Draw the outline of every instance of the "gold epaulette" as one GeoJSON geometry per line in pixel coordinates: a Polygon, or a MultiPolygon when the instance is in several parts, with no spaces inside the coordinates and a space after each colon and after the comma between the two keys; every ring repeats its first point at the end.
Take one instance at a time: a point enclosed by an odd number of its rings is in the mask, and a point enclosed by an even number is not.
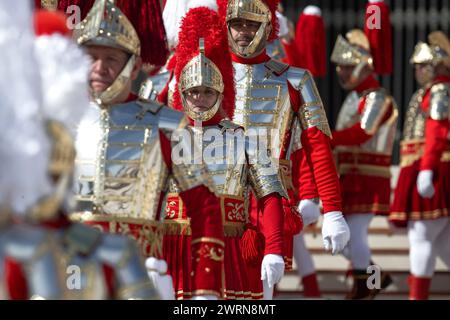
{"type": "Polygon", "coordinates": [[[279,76],[286,72],[290,67],[288,64],[285,64],[281,62],[272,59],[265,63],[265,67],[277,76],[279,76]]]}

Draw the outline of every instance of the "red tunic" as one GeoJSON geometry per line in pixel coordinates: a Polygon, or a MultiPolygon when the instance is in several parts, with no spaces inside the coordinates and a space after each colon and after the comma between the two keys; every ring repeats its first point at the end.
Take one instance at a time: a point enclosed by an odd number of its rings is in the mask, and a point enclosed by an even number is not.
{"type": "MultiPolygon", "coordinates": [[[[340,173],[340,182],[344,214],[361,213],[372,213],[386,215],[389,213],[390,196],[391,191],[390,182],[390,173],[391,158],[390,154],[382,154],[361,149],[357,152],[338,151],[337,155],[338,169],[340,173]]],[[[342,146],[352,146],[357,148],[371,139],[374,135],[367,133],[361,126],[361,121],[359,121],[352,126],[338,131],[332,131],[333,138],[331,142],[333,147],[342,146]]],[[[358,114],[362,114],[366,105],[367,93],[380,88],[380,83],[372,76],[368,76],[355,90],[360,96],[358,107],[358,114]]],[[[379,126],[383,125],[392,116],[393,106],[391,102],[379,126]]]]}
{"type": "MultiPolygon", "coordinates": [[[[441,120],[434,120],[428,117],[425,123],[425,137],[424,141],[406,141],[401,145],[401,158],[414,157],[415,161],[402,165],[394,195],[394,199],[391,208],[391,213],[389,219],[396,225],[400,227],[406,227],[408,220],[426,220],[449,216],[450,206],[450,143],[448,139],[449,127],[449,122],[447,119],[441,120]],[[418,174],[422,170],[433,170],[433,183],[435,190],[435,195],[430,199],[422,198],[418,192],[416,183],[418,174]]],[[[425,112],[429,112],[431,87],[426,90],[421,103],[420,108],[425,112]]],[[[446,77],[438,77],[433,84],[444,83],[450,83],[450,78],[446,77]]]]}

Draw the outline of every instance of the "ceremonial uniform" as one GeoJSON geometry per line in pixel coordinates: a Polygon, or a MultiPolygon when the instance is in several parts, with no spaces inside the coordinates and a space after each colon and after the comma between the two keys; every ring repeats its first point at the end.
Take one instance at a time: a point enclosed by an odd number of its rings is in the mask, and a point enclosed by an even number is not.
{"type": "MultiPolygon", "coordinates": [[[[331,135],[323,106],[313,79],[309,71],[295,68],[271,59],[265,52],[265,41],[276,38],[277,25],[275,14],[278,1],[269,1],[250,0],[246,1],[221,1],[219,8],[222,17],[227,23],[237,18],[253,20],[261,23],[259,31],[249,45],[244,49],[239,48],[229,31],[230,47],[232,54],[236,85],[236,106],[232,120],[245,128],[246,132],[257,132],[268,135],[267,142],[273,158],[279,160],[280,170],[284,184],[288,191],[291,200],[284,202],[286,216],[285,241],[285,260],[287,268],[290,268],[292,260],[292,236],[301,230],[301,222],[297,213],[296,192],[293,181],[299,180],[304,190],[316,194],[315,190],[317,184],[318,194],[324,203],[324,213],[340,212],[341,208],[337,175],[329,143],[331,135]],[[300,167],[303,161],[308,172],[296,170],[300,175],[292,176],[293,166],[300,167]],[[266,30],[273,30],[270,34],[266,30]]],[[[251,222],[261,228],[260,219],[254,199],[252,197],[251,222]]],[[[255,270],[255,286],[260,287],[261,283],[255,270]]]]}
{"type": "MultiPolygon", "coordinates": [[[[390,173],[391,157],[396,131],[398,112],[394,99],[379,83],[375,78],[375,74],[386,74],[392,72],[388,69],[392,58],[388,49],[391,39],[388,7],[381,1],[377,1],[375,5],[379,7],[381,14],[381,27],[378,31],[366,27],[366,32],[356,29],[349,31],[344,38],[339,34],[330,60],[337,65],[337,71],[342,86],[350,91],[340,110],[333,136],[332,144],[334,148],[340,179],[344,215],[350,228],[351,235],[348,250],[343,254],[352,262],[353,288],[346,298],[353,299],[372,298],[380,291],[367,288],[367,267],[372,264],[370,249],[368,245],[368,229],[374,215],[388,215],[391,191],[390,182],[390,173]],[[380,48],[386,49],[384,53],[379,53],[380,48]]],[[[388,275],[383,272],[381,286],[383,290],[391,281],[388,275]]]]}
{"type": "Polygon", "coordinates": [[[449,246],[450,232],[449,214],[450,204],[448,194],[450,186],[450,151],[449,128],[450,88],[450,76],[448,72],[450,65],[450,41],[441,31],[430,33],[429,38],[430,45],[421,42],[416,46],[415,51],[411,59],[412,64],[429,68],[429,79],[418,79],[422,87],[414,93],[410,101],[405,120],[401,145],[400,172],[391,208],[390,221],[400,227],[408,227],[408,234],[410,245],[410,253],[411,275],[409,280],[410,290],[410,299],[427,299],[431,280],[433,274],[437,256],[441,257],[445,264],[450,268],[450,250],[449,246]],[[447,69],[447,75],[436,74],[436,67],[444,65],[447,69]]]}
{"type": "MultiPolygon", "coordinates": [[[[217,30],[221,30],[220,22],[216,13],[206,8],[190,9],[184,20],[179,37],[180,45],[175,54],[178,60],[175,70],[177,82],[176,91],[174,96],[175,108],[184,109],[191,120],[191,125],[187,128],[193,136],[198,135],[204,150],[215,148],[220,151],[220,155],[216,155],[216,162],[203,158],[205,174],[210,181],[210,189],[218,200],[218,206],[215,213],[223,222],[223,231],[225,243],[223,280],[225,299],[262,298],[262,294],[252,295],[250,291],[247,268],[244,262],[242,249],[246,253],[246,245],[255,245],[245,240],[246,226],[248,222],[248,203],[246,199],[251,185],[257,193],[262,210],[267,213],[265,219],[271,219],[270,227],[265,232],[267,236],[267,246],[266,255],[282,253],[282,238],[281,234],[282,214],[280,196],[286,196],[276,169],[272,168],[272,172],[265,174],[271,167],[270,161],[266,166],[262,165],[256,147],[246,139],[242,128],[227,120],[224,111],[230,112],[234,105],[234,92],[231,61],[227,51],[227,43],[225,32],[219,36],[217,30]],[[183,96],[184,91],[202,85],[209,87],[219,92],[223,91],[223,101],[219,98],[212,110],[199,115],[187,109],[183,96]],[[198,54],[198,50],[193,43],[201,38],[205,40],[205,52],[198,54]],[[236,151],[227,138],[228,134],[236,137],[235,143],[245,148],[236,151]],[[195,69],[195,62],[206,59],[206,68],[214,71],[195,69]],[[200,82],[195,82],[196,72],[211,76],[200,82]],[[195,120],[202,122],[202,127],[193,126],[195,120]],[[210,132],[217,133],[215,140],[211,141],[210,132]],[[207,82],[220,78],[223,83],[207,82]],[[203,22],[198,26],[198,20],[203,22]]],[[[189,270],[182,261],[189,258],[189,252],[181,251],[189,241],[189,228],[195,228],[194,220],[186,221],[183,208],[184,198],[181,203],[176,196],[169,196],[167,211],[166,224],[168,228],[165,243],[167,258],[175,267],[172,271],[178,298],[189,297],[188,289],[189,284],[185,277],[189,270]]],[[[200,166],[187,165],[179,168],[174,165],[174,172],[191,172],[192,178],[199,173],[200,166]]],[[[195,251],[190,252],[195,259],[195,251]]],[[[177,183],[177,188],[183,187],[177,183]]]]}

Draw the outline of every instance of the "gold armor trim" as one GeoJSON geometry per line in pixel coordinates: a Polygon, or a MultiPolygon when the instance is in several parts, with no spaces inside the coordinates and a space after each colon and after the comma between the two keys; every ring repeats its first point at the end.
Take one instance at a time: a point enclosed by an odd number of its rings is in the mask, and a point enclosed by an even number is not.
{"type": "Polygon", "coordinates": [[[118,48],[124,50],[133,55],[140,56],[140,39],[133,25],[129,20],[115,4],[113,0],[96,0],[96,1],[86,17],[75,30],[74,36],[79,45],[97,45],[118,48]]]}
{"type": "Polygon", "coordinates": [[[365,105],[361,117],[361,127],[367,134],[371,135],[375,134],[378,130],[380,126],[382,120],[388,110],[389,105],[391,104],[392,100],[389,95],[388,96],[384,90],[377,90],[373,91],[366,95],[365,105]]]}
{"type": "Polygon", "coordinates": [[[425,87],[417,90],[413,95],[410,100],[406,114],[404,126],[403,131],[403,141],[408,141],[423,140],[425,136],[425,123],[427,118],[427,114],[422,110],[421,105],[424,95],[426,91],[425,87]]]}
{"type": "Polygon", "coordinates": [[[415,47],[414,51],[410,59],[410,63],[413,64],[420,64],[433,63],[435,57],[434,53],[432,49],[428,44],[423,42],[419,42],[415,47]]]}
{"type": "Polygon", "coordinates": [[[389,220],[423,220],[431,220],[443,217],[445,217],[449,216],[449,212],[448,209],[436,209],[438,210],[428,211],[418,212],[416,211],[408,213],[406,212],[391,212],[389,216],[389,220]]]}
{"type": "Polygon", "coordinates": [[[305,73],[301,81],[299,86],[297,88],[299,89],[303,103],[299,110],[299,117],[301,126],[303,130],[306,130],[313,127],[316,127],[326,135],[331,138],[332,134],[329,126],[327,118],[320,95],[315,84],[313,77],[309,71],[305,71],[305,73]]]}
{"type": "Polygon", "coordinates": [[[268,69],[277,76],[279,76],[286,72],[290,67],[289,65],[278,61],[273,59],[272,59],[265,63],[265,67],[268,69]]]}
{"type": "Polygon", "coordinates": [[[200,237],[202,238],[193,239],[191,243],[192,245],[198,243],[213,243],[219,245],[223,247],[225,246],[225,243],[222,241],[218,239],[210,237],[200,237]]]}
{"type": "Polygon", "coordinates": [[[74,140],[69,131],[65,128],[63,124],[49,119],[46,123],[46,127],[47,133],[51,140],[52,146],[48,171],[51,177],[55,182],[55,186],[53,194],[39,201],[30,211],[29,218],[34,221],[44,221],[53,218],[59,209],[63,201],[74,169],[75,155],[75,151],[74,140]]]}
{"type": "Polygon", "coordinates": [[[281,181],[280,177],[279,172],[272,174],[268,174],[265,172],[268,168],[268,166],[258,164],[254,164],[249,166],[249,177],[250,183],[258,200],[272,193],[278,193],[282,197],[289,199],[287,192],[281,181]]]}
{"type": "Polygon", "coordinates": [[[434,120],[440,120],[449,119],[450,97],[450,84],[446,83],[440,83],[432,86],[430,93],[430,108],[429,112],[430,114],[430,118],[434,120]]]}
{"type": "Polygon", "coordinates": [[[268,39],[272,28],[267,28],[271,25],[272,15],[270,10],[264,2],[260,0],[228,0],[226,22],[228,23],[234,19],[243,19],[261,23],[259,28],[250,44],[245,49],[241,49],[232,38],[230,28],[228,28],[228,36],[231,50],[238,55],[245,58],[250,58],[255,56],[264,49],[263,39],[268,39]]]}
{"type": "Polygon", "coordinates": [[[56,11],[58,7],[58,4],[59,0],[41,0],[41,5],[44,9],[52,11],[56,11]]]}

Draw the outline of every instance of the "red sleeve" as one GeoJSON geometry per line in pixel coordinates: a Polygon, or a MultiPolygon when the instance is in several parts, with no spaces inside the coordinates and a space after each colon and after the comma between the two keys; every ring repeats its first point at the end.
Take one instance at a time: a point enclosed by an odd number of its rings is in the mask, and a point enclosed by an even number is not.
{"type": "Polygon", "coordinates": [[[7,290],[9,293],[9,298],[12,300],[26,300],[30,298],[28,292],[28,287],[27,282],[24,275],[25,275],[24,271],[21,265],[15,261],[11,259],[6,258],[4,264],[5,262],[4,269],[4,273],[6,281],[7,290]]]}
{"type": "Polygon", "coordinates": [[[306,158],[309,165],[313,172],[313,176],[315,181],[320,199],[322,200],[324,213],[332,211],[342,211],[339,182],[336,168],[330,145],[330,139],[316,127],[312,127],[302,132],[301,137],[301,142],[304,149],[306,158]]]}
{"type": "Polygon", "coordinates": [[[160,130],[159,133],[161,146],[162,156],[163,154],[163,159],[170,171],[171,171],[172,166],[171,155],[172,150],[170,141],[169,140],[164,133],[160,130]]]}
{"type": "Polygon", "coordinates": [[[359,122],[352,126],[352,127],[337,131],[333,131],[332,134],[331,144],[333,147],[340,146],[346,146],[359,145],[364,143],[369,140],[373,136],[366,133],[361,127],[361,123],[359,122]]]}
{"type": "Polygon", "coordinates": [[[316,184],[310,167],[306,158],[304,149],[303,148],[296,151],[291,155],[292,167],[292,176],[294,188],[298,191],[298,199],[294,199],[297,201],[308,199],[318,198],[319,196],[317,190],[316,184]]]}
{"type": "Polygon", "coordinates": [[[204,237],[215,237],[223,239],[223,235],[222,220],[220,212],[221,212],[219,200],[207,187],[202,185],[180,193],[180,195],[186,207],[186,213],[191,218],[192,238],[196,238],[195,233],[204,237]]]}
{"type": "Polygon", "coordinates": [[[215,292],[219,297],[222,290],[222,277],[224,250],[224,236],[219,199],[205,186],[199,186],[190,190],[182,192],[180,194],[186,209],[187,216],[191,218],[192,242],[191,240],[192,263],[192,284],[193,294],[202,294],[202,292],[215,292]]]}
{"type": "Polygon", "coordinates": [[[428,118],[426,122],[425,135],[425,143],[424,154],[421,160],[420,170],[433,170],[437,169],[440,160],[443,153],[447,147],[447,140],[449,129],[449,122],[447,119],[443,120],[435,120],[428,118]]]}
{"type": "Polygon", "coordinates": [[[265,250],[264,254],[277,254],[282,256],[284,251],[283,238],[284,213],[281,198],[279,194],[273,193],[258,200],[258,206],[262,213],[262,221],[261,225],[263,226],[262,231],[264,235],[265,239],[265,250]]]}
{"type": "MultiPolygon", "coordinates": [[[[342,130],[332,132],[332,137],[331,144],[333,147],[338,146],[348,146],[359,145],[364,143],[368,141],[372,136],[364,131],[361,127],[361,123],[359,122],[350,127],[342,130]]],[[[393,110],[393,106],[391,103],[388,110],[381,121],[380,125],[387,121],[392,115],[393,110]]],[[[362,113],[364,108],[366,99],[365,98],[361,100],[359,107],[359,112],[362,113]]]]}

